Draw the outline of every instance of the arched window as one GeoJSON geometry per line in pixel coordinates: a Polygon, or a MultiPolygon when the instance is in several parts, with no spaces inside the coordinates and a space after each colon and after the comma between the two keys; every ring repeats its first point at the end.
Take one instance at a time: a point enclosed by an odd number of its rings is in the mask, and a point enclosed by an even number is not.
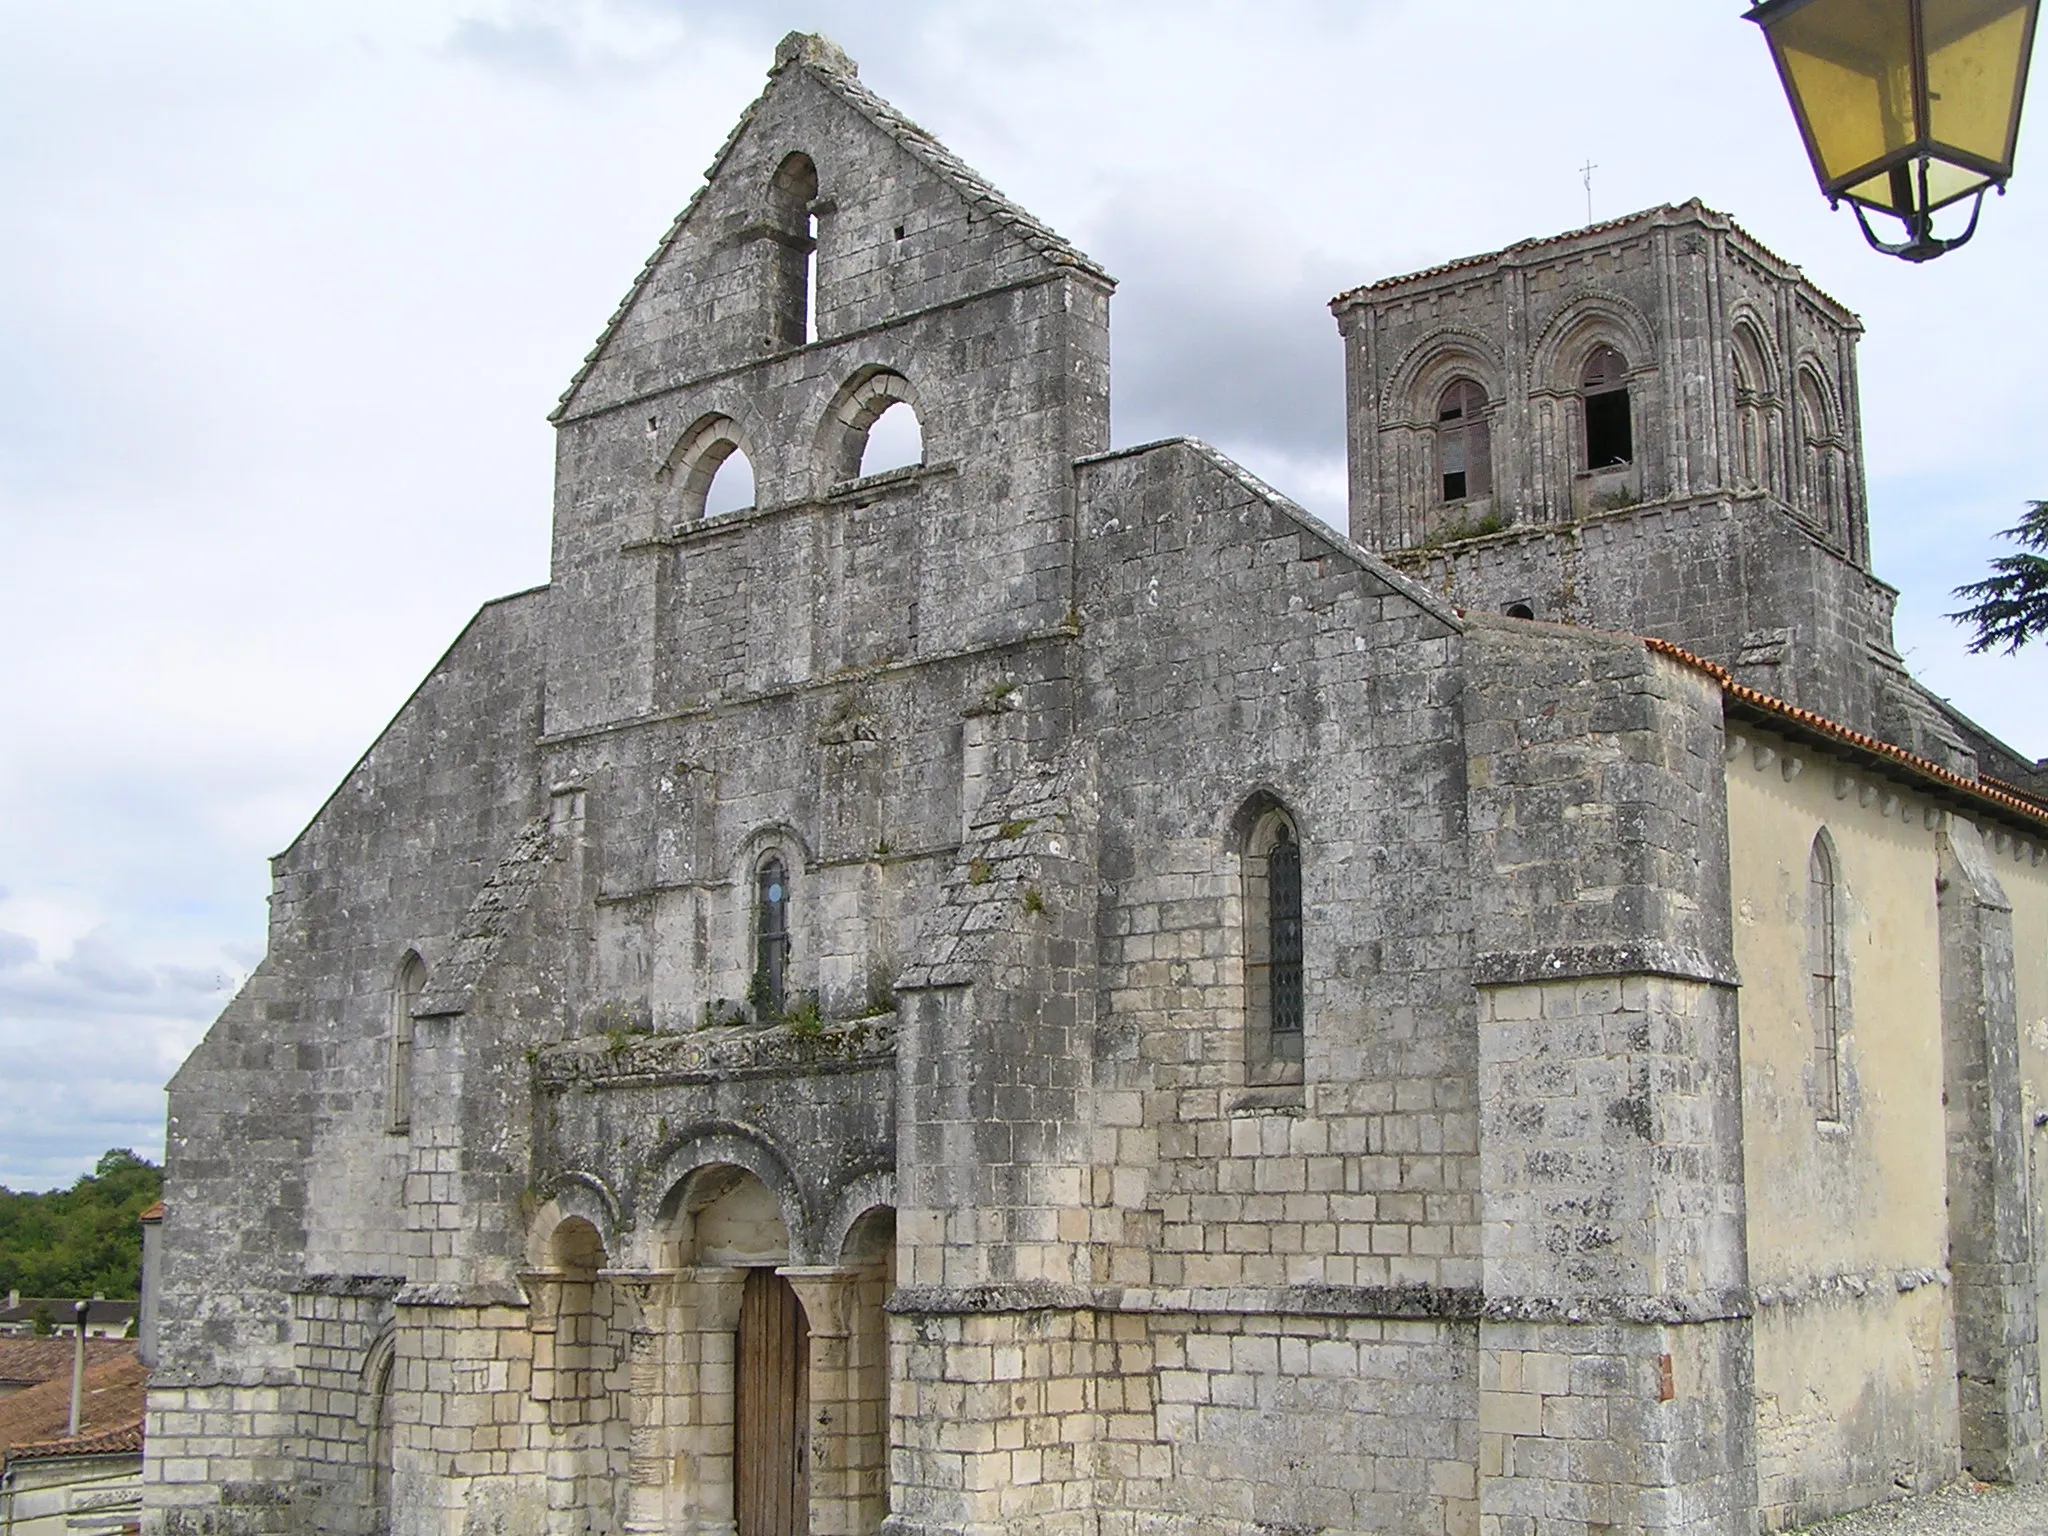
{"type": "Polygon", "coordinates": [[[1829,387],[1810,369],[1802,368],[1798,377],[1798,403],[1803,454],[1802,496],[1806,511],[1825,530],[1833,534],[1841,528],[1846,498],[1846,463],[1835,430],[1835,417],[1829,387]]]}
{"type": "Polygon", "coordinates": [[[1487,417],[1487,397],[1483,387],[1469,379],[1457,379],[1445,389],[1438,403],[1436,437],[1442,502],[1449,503],[1492,493],[1490,435],[1487,417]]]}
{"type": "Polygon", "coordinates": [[[1247,1075],[1254,1083],[1297,1083],[1302,1080],[1305,1028],[1304,985],[1304,938],[1301,849],[1294,823],[1284,810],[1274,807],[1261,814],[1252,827],[1243,852],[1247,1075]]]}
{"type": "Polygon", "coordinates": [[[756,866],[755,895],[755,968],[748,999],[765,1020],[781,1016],[787,1000],[787,974],[791,943],[789,918],[790,888],[787,865],[779,854],[769,853],[756,866]]]}
{"type": "Polygon", "coordinates": [[[668,521],[677,526],[710,516],[751,507],[757,500],[754,473],[738,424],[729,417],[715,413],[699,419],[681,439],[657,477],[674,487],[667,500],[668,521]]]}
{"type": "Polygon", "coordinates": [[[1772,472],[1771,415],[1773,407],[1770,369],[1765,351],[1752,326],[1744,320],[1735,327],[1732,360],[1736,405],[1735,482],[1745,488],[1776,489],[1772,472]]]}
{"type": "Polygon", "coordinates": [[[776,171],[770,187],[771,261],[773,271],[770,346],[795,347],[816,340],[818,220],[814,209],[820,186],[812,159],[800,152],[787,155],[776,171]]]}
{"type": "Polygon", "coordinates": [[[714,470],[705,494],[702,515],[713,516],[754,507],[756,500],[755,478],[751,462],[745,452],[736,445],[729,445],[714,470]]]}
{"type": "Polygon", "coordinates": [[[915,390],[902,375],[886,369],[870,368],[857,373],[840,391],[821,422],[819,446],[828,479],[835,484],[906,464],[923,463],[924,443],[915,390]]]}
{"type": "Polygon", "coordinates": [[[1813,1034],[1813,1066],[1811,1098],[1818,1119],[1828,1122],[1841,1119],[1839,1051],[1845,989],[1842,960],[1839,883],[1831,840],[1824,829],[1815,838],[1809,854],[1807,915],[1808,997],[1813,1034]]]}
{"type": "Polygon", "coordinates": [[[409,1132],[412,1111],[414,1015],[425,987],[426,969],[416,951],[408,951],[401,961],[392,988],[388,1037],[387,1127],[393,1134],[409,1132]]]}
{"type": "Polygon", "coordinates": [[[868,427],[858,472],[863,477],[922,464],[924,454],[922,432],[914,408],[905,401],[891,401],[868,427]]]}
{"type": "Polygon", "coordinates": [[[1595,348],[1586,361],[1581,380],[1585,433],[1586,468],[1594,470],[1629,464],[1633,458],[1632,420],[1626,362],[1616,349],[1604,344],[1595,348]]]}

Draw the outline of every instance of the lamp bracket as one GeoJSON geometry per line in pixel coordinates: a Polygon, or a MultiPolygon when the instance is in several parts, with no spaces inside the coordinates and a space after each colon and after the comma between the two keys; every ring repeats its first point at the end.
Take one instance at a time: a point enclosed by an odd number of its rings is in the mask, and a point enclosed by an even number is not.
{"type": "Polygon", "coordinates": [[[1915,263],[1927,262],[1967,243],[1977,228],[1985,187],[1979,187],[1974,195],[1968,224],[1958,236],[1946,238],[1933,235],[1931,213],[1923,209],[1903,217],[1910,239],[1900,242],[1883,241],[1872,228],[1861,204],[1851,200],[1852,210],[1868,244],[1876,251],[1915,263]]]}

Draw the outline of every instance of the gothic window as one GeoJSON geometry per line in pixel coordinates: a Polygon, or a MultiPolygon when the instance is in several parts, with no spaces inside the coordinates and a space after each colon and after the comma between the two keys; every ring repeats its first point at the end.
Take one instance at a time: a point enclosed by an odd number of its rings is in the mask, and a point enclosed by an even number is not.
{"type": "Polygon", "coordinates": [[[1489,426],[1486,411],[1488,401],[1483,387],[1468,378],[1453,381],[1444,391],[1438,403],[1436,435],[1441,498],[1446,504],[1492,492],[1489,426]]]}
{"type": "Polygon", "coordinates": [[[1590,471],[1629,464],[1633,458],[1632,422],[1626,360],[1612,346],[1596,346],[1585,364],[1581,382],[1584,411],[1586,466],[1590,471]]]}
{"type": "Polygon", "coordinates": [[[1815,838],[1809,854],[1807,914],[1808,998],[1813,1034],[1813,1060],[1811,1098],[1818,1119],[1829,1122],[1841,1119],[1839,1049],[1845,989],[1842,962],[1840,888],[1831,840],[1824,828],[1815,838]]]}
{"type": "Polygon", "coordinates": [[[414,1014],[425,986],[426,968],[417,953],[409,950],[400,963],[392,989],[388,1041],[387,1127],[394,1134],[408,1132],[412,1113],[414,1014]]]}
{"type": "Polygon", "coordinates": [[[1274,807],[1261,815],[1252,827],[1243,855],[1247,1074],[1252,1083],[1300,1083],[1304,1053],[1304,926],[1301,849],[1295,826],[1284,810],[1274,807]]]}
{"type": "Polygon", "coordinates": [[[815,167],[809,156],[794,152],[783,160],[770,185],[769,244],[773,273],[769,344],[776,347],[801,346],[817,339],[816,323],[818,220],[814,207],[820,189],[815,167]]]}
{"type": "Polygon", "coordinates": [[[790,886],[787,866],[781,855],[770,853],[756,865],[755,894],[755,969],[748,999],[762,1015],[771,1018],[782,1014],[787,998],[787,975],[791,941],[789,920],[790,886]]]}

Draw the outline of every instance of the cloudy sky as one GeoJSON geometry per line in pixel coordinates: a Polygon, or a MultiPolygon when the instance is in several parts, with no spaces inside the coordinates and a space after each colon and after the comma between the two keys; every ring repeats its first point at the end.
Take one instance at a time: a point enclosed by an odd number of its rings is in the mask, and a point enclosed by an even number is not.
{"type": "Polygon", "coordinates": [[[2048,754],[2048,655],[1971,659],[1941,613],[2048,479],[2040,432],[2048,172],[2038,131],[2023,139],[2016,183],[1969,250],[1919,270],[1874,256],[1816,194],[1760,38],[1728,0],[1272,0],[1002,4],[976,0],[298,0],[0,0],[0,1184],[35,1189],[70,1180],[114,1144],[160,1154],[163,1081],[262,951],[267,856],[284,847],[481,600],[546,580],[551,441],[545,413],[793,27],[826,31],[858,58],[864,79],[1115,273],[1115,433],[1120,444],[1183,431],[1207,437],[1331,520],[1342,522],[1341,356],[1325,303],[1338,289],[1585,222],[1587,160],[1596,218],[1696,195],[1727,211],[1864,318],[1863,383],[1877,569],[1902,589],[1900,641],[1923,678],[2029,753],[2048,754]]]}

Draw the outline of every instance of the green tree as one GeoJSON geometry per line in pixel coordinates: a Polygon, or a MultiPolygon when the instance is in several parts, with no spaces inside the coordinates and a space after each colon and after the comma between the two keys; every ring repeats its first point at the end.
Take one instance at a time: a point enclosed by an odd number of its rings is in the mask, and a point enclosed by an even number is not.
{"type": "Polygon", "coordinates": [[[112,1298],[135,1298],[139,1293],[141,1237],[138,1216],[161,1195],[161,1169],[127,1149],[114,1149],[101,1156],[93,1173],[81,1177],[69,1188],[40,1193],[16,1193],[0,1187],[0,1292],[17,1290],[31,1297],[78,1298],[99,1294],[112,1298]]]}
{"type": "Polygon", "coordinates": [[[2022,546],[2022,552],[1993,559],[1991,577],[1955,588],[1953,595],[1966,601],[1967,606],[1947,616],[1976,630],[1968,649],[1977,654],[1997,647],[2014,654],[2026,643],[2048,633],[2048,501],[2034,501],[2019,523],[1999,535],[2022,546]]]}

